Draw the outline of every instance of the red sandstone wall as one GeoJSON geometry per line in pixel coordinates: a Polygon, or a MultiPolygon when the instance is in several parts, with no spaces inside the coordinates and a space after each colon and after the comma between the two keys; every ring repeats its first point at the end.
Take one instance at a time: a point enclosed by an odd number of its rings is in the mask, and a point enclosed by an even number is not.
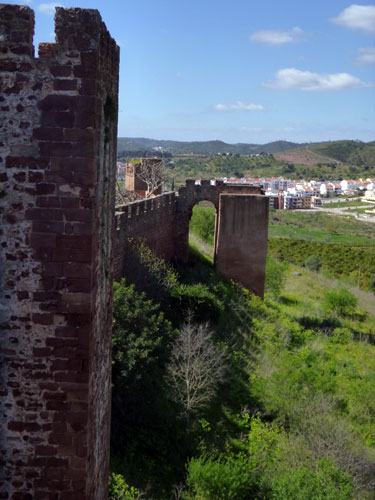
{"type": "Polygon", "coordinates": [[[140,238],[161,257],[167,260],[173,260],[176,254],[175,235],[176,205],[176,200],[175,193],[167,193],[145,200],[137,201],[121,207],[116,207],[116,231],[114,247],[114,275],[115,279],[120,279],[123,275],[124,261],[127,257],[128,245],[128,238],[140,238]]]}
{"type": "Polygon", "coordinates": [[[32,9],[13,5],[0,5],[0,31],[2,38],[0,57],[0,106],[2,119],[0,123],[0,323],[1,336],[0,384],[2,431],[0,435],[0,498],[18,500],[34,499],[81,500],[106,499],[108,474],[110,392],[111,254],[115,175],[118,68],[118,48],[109,35],[97,11],[78,9],[58,9],[56,17],[57,44],[41,44],[38,58],[34,58],[33,38],[34,16],[32,9]]]}
{"type": "Polygon", "coordinates": [[[265,269],[267,249],[269,201],[265,196],[253,195],[220,194],[220,203],[216,251],[216,269],[226,277],[240,283],[258,296],[263,297],[264,293],[265,269]]]}

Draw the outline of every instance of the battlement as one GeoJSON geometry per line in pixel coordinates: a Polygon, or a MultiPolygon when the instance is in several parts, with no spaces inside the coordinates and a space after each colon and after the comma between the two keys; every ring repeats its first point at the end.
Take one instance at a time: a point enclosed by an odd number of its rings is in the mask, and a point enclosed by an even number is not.
{"type": "Polygon", "coordinates": [[[116,206],[116,217],[121,219],[122,218],[126,218],[124,219],[135,217],[164,207],[167,205],[171,205],[175,203],[176,192],[169,192],[150,198],[141,200],[137,200],[133,202],[127,204],[121,205],[116,206]]]}

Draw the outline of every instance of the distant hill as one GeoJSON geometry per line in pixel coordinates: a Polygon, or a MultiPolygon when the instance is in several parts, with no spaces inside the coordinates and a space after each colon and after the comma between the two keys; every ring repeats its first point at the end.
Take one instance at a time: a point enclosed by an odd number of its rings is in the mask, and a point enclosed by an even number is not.
{"type": "Polygon", "coordinates": [[[277,141],[261,145],[244,143],[230,144],[218,140],[208,141],[199,141],[189,142],[162,140],[158,140],[143,138],[119,138],[117,143],[118,157],[125,151],[129,153],[142,151],[147,152],[151,152],[162,151],[170,153],[174,155],[183,154],[195,154],[212,155],[220,153],[228,153],[244,155],[256,154],[261,152],[268,153],[274,153],[294,148],[301,147],[305,145],[286,141],[277,141]]]}
{"type": "Polygon", "coordinates": [[[332,141],[314,144],[309,145],[308,149],[313,152],[339,161],[340,162],[352,165],[362,166],[375,167],[375,141],[365,143],[365,142],[349,140],[341,140],[339,141],[332,141]]]}
{"type": "Polygon", "coordinates": [[[281,152],[275,153],[274,155],[276,159],[290,163],[301,165],[313,166],[316,165],[341,164],[341,162],[331,157],[324,156],[312,150],[311,145],[307,145],[296,149],[292,149],[281,152]]]}

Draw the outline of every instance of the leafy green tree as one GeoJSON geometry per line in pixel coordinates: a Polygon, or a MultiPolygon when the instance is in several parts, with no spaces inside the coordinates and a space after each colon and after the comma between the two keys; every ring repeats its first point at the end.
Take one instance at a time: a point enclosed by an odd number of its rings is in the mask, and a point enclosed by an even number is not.
{"type": "Polygon", "coordinates": [[[125,385],[134,378],[139,379],[151,370],[158,369],[162,361],[167,359],[175,333],[170,322],[165,319],[163,313],[159,311],[159,306],[150,300],[146,300],[144,293],[136,292],[134,285],[127,285],[124,278],[120,283],[114,283],[113,313],[113,376],[116,383],[116,387],[125,385]]]}
{"type": "Polygon", "coordinates": [[[149,481],[156,487],[161,487],[175,480],[175,470],[183,467],[181,463],[185,458],[176,444],[182,431],[177,424],[177,411],[168,399],[168,391],[164,382],[166,364],[177,333],[159,310],[159,305],[147,300],[144,293],[138,293],[133,285],[128,285],[124,280],[114,284],[113,332],[112,403],[111,440],[112,454],[116,459],[115,471],[123,473],[130,483],[144,489],[149,481]]]}

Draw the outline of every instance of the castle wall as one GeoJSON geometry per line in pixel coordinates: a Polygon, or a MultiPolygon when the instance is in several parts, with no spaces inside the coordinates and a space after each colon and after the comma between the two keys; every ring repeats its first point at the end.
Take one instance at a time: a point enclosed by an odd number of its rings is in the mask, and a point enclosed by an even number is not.
{"type": "Polygon", "coordinates": [[[268,222],[269,202],[266,196],[227,194],[220,194],[220,206],[218,218],[218,223],[215,268],[226,277],[239,283],[257,295],[263,298],[264,292],[265,269],[267,250],[268,222]]]}
{"type": "Polygon", "coordinates": [[[0,56],[0,108],[2,119],[0,125],[0,325],[1,332],[0,369],[1,420],[0,449],[0,498],[15,499],[101,500],[106,498],[108,475],[110,392],[110,342],[113,221],[117,124],[118,49],[95,10],[58,8],[55,19],[57,43],[40,44],[39,58],[35,58],[33,45],[34,13],[26,6],[0,5],[0,30],[2,46],[0,56]]]}
{"type": "Polygon", "coordinates": [[[116,231],[114,243],[114,273],[115,279],[120,279],[124,274],[124,262],[129,252],[129,238],[141,238],[149,247],[155,251],[157,255],[167,260],[174,260],[176,255],[175,234],[176,204],[176,197],[174,192],[167,193],[151,198],[135,202],[122,206],[116,207],[117,212],[116,217],[116,231]]]}

